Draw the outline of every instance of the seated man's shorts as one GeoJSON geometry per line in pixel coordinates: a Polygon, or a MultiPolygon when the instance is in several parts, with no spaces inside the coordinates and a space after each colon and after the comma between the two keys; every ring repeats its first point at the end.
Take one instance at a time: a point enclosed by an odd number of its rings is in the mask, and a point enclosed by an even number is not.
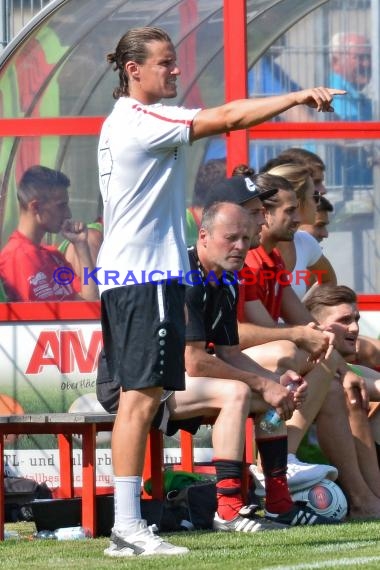
{"type": "Polygon", "coordinates": [[[105,357],[109,375],[118,386],[125,390],[159,387],[169,390],[185,390],[184,363],[185,337],[185,320],[184,305],[185,287],[174,280],[157,283],[148,283],[118,287],[107,290],[101,295],[101,317],[105,357]]]}

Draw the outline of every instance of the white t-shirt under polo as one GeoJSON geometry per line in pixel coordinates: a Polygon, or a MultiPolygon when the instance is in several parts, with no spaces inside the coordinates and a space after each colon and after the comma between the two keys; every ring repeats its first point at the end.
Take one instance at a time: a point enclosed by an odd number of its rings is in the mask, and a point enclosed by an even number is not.
{"type": "Polygon", "coordinates": [[[296,263],[292,273],[292,281],[291,286],[299,298],[302,299],[307,290],[307,285],[305,280],[306,276],[306,270],[317,262],[323,254],[322,249],[319,243],[312,235],[307,232],[302,230],[297,230],[294,235],[294,241],[296,253],[296,263]]]}
{"type": "Polygon", "coordinates": [[[99,288],[101,293],[111,287],[145,282],[183,274],[189,270],[185,236],[185,158],[184,145],[189,145],[190,127],[193,119],[199,110],[159,104],[144,105],[129,97],[122,97],[116,102],[113,110],[103,124],[98,147],[98,156],[100,188],[104,204],[104,240],[98,256],[96,277],[100,282],[99,288]]]}

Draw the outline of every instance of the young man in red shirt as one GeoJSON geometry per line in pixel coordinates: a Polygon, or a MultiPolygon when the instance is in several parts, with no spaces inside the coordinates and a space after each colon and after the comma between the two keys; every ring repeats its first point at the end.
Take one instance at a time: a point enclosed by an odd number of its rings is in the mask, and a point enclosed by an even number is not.
{"type": "Polygon", "coordinates": [[[0,253],[0,273],[9,301],[46,301],[95,300],[99,297],[94,279],[85,279],[85,273],[91,272],[94,268],[91,258],[87,241],[87,229],[84,223],[71,220],[68,190],[71,182],[64,173],[36,164],[25,171],[20,181],[17,194],[20,210],[18,227],[11,235],[7,243],[0,253]],[[56,247],[43,245],[42,241],[46,233],[60,233],[72,242],[81,262],[82,276],[76,276],[71,266],[56,247]]]}

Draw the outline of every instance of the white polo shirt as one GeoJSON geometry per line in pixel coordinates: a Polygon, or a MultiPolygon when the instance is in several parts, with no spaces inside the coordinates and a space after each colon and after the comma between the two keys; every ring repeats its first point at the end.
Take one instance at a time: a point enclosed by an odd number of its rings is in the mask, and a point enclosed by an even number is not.
{"type": "Polygon", "coordinates": [[[111,287],[145,282],[186,273],[190,269],[185,241],[185,193],[186,189],[184,145],[188,145],[192,120],[199,110],[158,104],[144,105],[129,97],[120,97],[103,125],[98,146],[98,157],[100,188],[104,204],[104,240],[98,256],[97,267],[102,267],[96,273],[101,293],[111,287]]]}

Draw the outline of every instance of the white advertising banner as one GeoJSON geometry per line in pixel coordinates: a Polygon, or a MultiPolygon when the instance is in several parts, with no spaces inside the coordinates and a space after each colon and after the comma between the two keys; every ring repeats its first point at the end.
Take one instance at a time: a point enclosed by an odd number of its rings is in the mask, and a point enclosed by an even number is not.
{"type": "Polygon", "coordinates": [[[1,337],[0,413],[7,413],[8,407],[15,408],[8,411],[14,412],[21,409],[26,413],[57,412],[68,412],[77,399],[82,395],[95,392],[97,361],[102,345],[102,337],[100,323],[92,322],[50,322],[46,323],[8,323],[0,325],[1,337]]]}
{"type": "MultiPolygon", "coordinates": [[[[57,449],[20,449],[16,450],[6,450],[4,457],[5,468],[6,472],[13,476],[23,476],[34,480],[40,484],[45,483],[52,488],[58,487],[60,483],[59,464],[59,453],[57,449]]],[[[96,454],[96,485],[100,487],[113,487],[113,479],[111,463],[111,450],[109,449],[97,449],[96,454]]],[[[82,457],[81,450],[78,449],[73,451],[73,481],[74,487],[81,487],[82,483],[82,457]]]]}
{"type": "MultiPolygon", "coordinates": [[[[104,411],[96,399],[96,381],[97,359],[102,346],[102,337],[100,323],[95,321],[73,322],[63,322],[14,323],[0,323],[1,337],[0,415],[31,413],[58,412],[104,411]]],[[[59,467],[58,454],[55,436],[9,436],[6,443],[5,466],[10,473],[29,477],[39,481],[45,480],[53,487],[59,485],[59,467]]],[[[97,449],[97,484],[101,486],[112,485],[111,457],[109,447],[110,434],[105,432],[99,436],[99,443],[107,445],[107,449],[97,449]]],[[[81,483],[81,450],[75,449],[73,459],[76,486],[81,483]]]]}
{"type": "Polygon", "coordinates": [[[360,311],[360,322],[359,320],[360,333],[364,335],[376,338],[376,339],[380,337],[380,316],[379,312],[375,311],[360,311]]]}

